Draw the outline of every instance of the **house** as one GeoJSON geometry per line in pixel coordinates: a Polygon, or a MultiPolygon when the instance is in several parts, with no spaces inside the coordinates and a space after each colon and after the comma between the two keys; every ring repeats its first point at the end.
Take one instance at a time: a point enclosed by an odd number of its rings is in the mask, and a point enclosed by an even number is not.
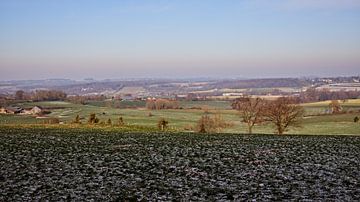
{"type": "Polygon", "coordinates": [[[31,115],[39,115],[44,113],[44,109],[42,107],[38,106],[34,106],[33,108],[29,109],[24,109],[20,107],[1,107],[0,110],[0,114],[14,114],[31,115]]]}
{"type": "Polygon", "coordinates": [[[6,108],[5,107],[1,107],[0,110],[0,114],[6,114],[7,112],[6,113],[6,108]]]}
{"type": "Polygon", "coordinates": [[[6,114],[18,114],[23,112],[25,110],[19,107],[6,107],[5,110],[6,114]]]}
{"type": "Polygon", "coordinates": [[[43,113],[43,108],[39,106],[35,106],[30,110],[30,114],[38,115],[43,113]]]}
{"type": "Polygon", "coordinates": [[[38,106],[34,106],[33,108],[26,109],[21,112],[21,114],[26,115],[40,115],[44,113],[45,111],[42,107],[38,106]]]}

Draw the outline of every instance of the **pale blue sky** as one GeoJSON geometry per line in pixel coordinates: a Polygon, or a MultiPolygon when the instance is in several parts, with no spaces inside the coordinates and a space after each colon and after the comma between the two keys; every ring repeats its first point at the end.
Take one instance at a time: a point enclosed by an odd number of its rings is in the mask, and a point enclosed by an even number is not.
{"type": "Polygon", "coordinates": [[[100,78],[151,77],[273,77],[359,75],[360,63],[360,0],[143,0],[0,0],[0,79],[19,79],[70,78],[81,79],[87,77],[100,78]]]}

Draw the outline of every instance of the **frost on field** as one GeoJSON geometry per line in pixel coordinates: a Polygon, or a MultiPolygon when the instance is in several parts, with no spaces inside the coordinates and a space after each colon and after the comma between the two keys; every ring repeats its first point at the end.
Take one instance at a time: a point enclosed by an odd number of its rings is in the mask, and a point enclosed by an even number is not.
{"type": "Polygon", "coordinates": [[[267,200],[295,199],[300,200],[355,200],[360,198],[360,192],[358,188],[360,172],[359,156],[360,152],[360,137],[314,136],[273,136],[205,134],[163,134],[103,131],[94,129],[9,129],[0,128],[0,201],[29,200],[45,199],[50,200],[114,200],[118,199],[133,200],[242,200],[250,199],[267,200]]]}

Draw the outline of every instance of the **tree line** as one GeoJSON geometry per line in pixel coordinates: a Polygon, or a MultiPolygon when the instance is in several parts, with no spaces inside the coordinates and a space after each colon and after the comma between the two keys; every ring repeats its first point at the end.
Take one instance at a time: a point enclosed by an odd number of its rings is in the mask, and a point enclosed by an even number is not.
{"type": "Polygon", "coordinates": [[[360,91],[343,91],[345,90],[337,91],[331,91],[328,89],[323,89],[319,90],[315,88],[309,88],[305,91],[300,93],[299,97],[296,98],[296,101],[300,103],[313,102],[331,100],[340,100],[351,99],[355,99],[360,97],[360,91]]]}
{"type": "Polygon", "coordinates": [[[69,102],[76,104],[81,104],[85,105],[87,102],[88,101],[102,101],[106,100],[106,96],[104,95],[75,95],[73,96],[68,96],[66,100],[69,102]]]}
{"type": "Polygon", "coordinates": [[[174,100],[162,99],[150,99],[146,101],[146,108],[152,110],[170,109],[177,109],[179,108],[179,104],[178,102],[174,100]]]}
{"type": "Polygon", "coordinates": [[[67,95],[65,92],[56,90],[38,90],[30,92],[26,92],[22,90],[19,90],[15,92],[14,97],[15,100],[24,100],[43,101],[61,101],[66,99],[67,95]]]}

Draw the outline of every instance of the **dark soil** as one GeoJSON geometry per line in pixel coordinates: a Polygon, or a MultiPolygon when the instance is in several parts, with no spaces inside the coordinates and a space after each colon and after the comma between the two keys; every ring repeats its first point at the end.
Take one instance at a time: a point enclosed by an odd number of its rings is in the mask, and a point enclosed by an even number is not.
{"type": "Polygon", "coordinates": [[[256,199],[262,201],[267,200],[276,201],[280,200],[353,201],[360,201],[360,137],[342,136],[285,136],[263,135],[238,135],[160,134],[138,134],[109,132],[97,130],[63,129],[22,129],[0,128],[0,201],[48,200],[52,201],[67,200],[77,201],[90,200],[100,201],[129,200],[177,200],[202,200],[206,201],[221,200],[235,201],[256,199]]]}

